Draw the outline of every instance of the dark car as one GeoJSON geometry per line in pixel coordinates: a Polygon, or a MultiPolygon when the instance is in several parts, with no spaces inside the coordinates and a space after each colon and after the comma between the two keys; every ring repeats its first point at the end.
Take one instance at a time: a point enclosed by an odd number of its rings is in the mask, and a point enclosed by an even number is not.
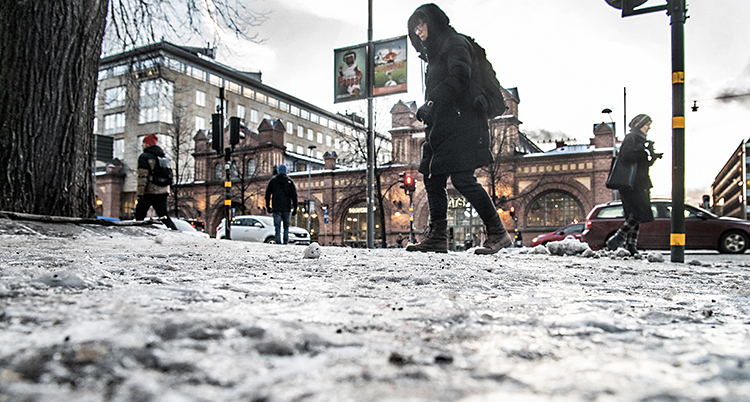
{"type": "Polygon", "coordinates": [[[572,223],[552,232],[541,234],[533,238],[530,247],[534,247],[538,245],[545,245],[549,242],[560,241],[569,238],[573,238],[580,241],[581,239],[581,235],[585,227],[585,223],[572,223]]]}
{"type": "MultiPolygon", "coordinates": [[[[735,254],[744,253],[750,244],[750,221],[729,217],[719,217],[704,209],[685,204],[685,249],[715,249],[722,253],[730,253],[735,254]]],[[[605,204],[597,205],[588,215],[586,221],[586,228],[582,235],[582,241],[586,242],[594,250],[605,248],[605,241],[621,227],[624,221],[622,204],[619,200],[605,204]]],[[[670,250],[671,222],[671,200],[652,200],[651,205],[655,221],[641,224],[637,245],[639,249],[655,249],[670,250]]]]}

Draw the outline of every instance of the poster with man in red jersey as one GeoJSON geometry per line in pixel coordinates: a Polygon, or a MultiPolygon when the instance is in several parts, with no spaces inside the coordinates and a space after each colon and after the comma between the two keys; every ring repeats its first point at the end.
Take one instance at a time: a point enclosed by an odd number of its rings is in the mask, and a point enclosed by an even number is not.
{"type": "Polygon", "coordinates": [[[407,92],[407,36],[403,36],[395,38],[379,41],[374,44],[375,50],[374,64],[375,66],[373,96],[380,96],[407,92]]]}
{"type": "Polygon", "coordinates": [[[343,48],[334,50],[335,64],[335,96],[334,103],[363,99],[367,98],[367,84],[366,73],[367,69],[366,50],[365,45],[358,45],[353,47],[343,48]]]}

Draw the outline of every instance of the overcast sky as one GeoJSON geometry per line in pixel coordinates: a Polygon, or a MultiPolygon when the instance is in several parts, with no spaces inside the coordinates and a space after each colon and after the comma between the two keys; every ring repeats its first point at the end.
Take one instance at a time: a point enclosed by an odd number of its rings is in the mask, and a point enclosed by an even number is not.
{"type": "MultiPolygon", "coordinates": [[[[522,122],[521,130],[531,136],[547,132],[558,138],[571,138],[580,143],[588,143],[595,123],[610,122],[609,117],[601,112],[605,107],[611,109],[620,140],[624,134],[624,88],[627,93],[627,121],[639,113],[648,113],[654,120],[649,136],[666,156],[652,167],[653,197],[671,197],[672,134],[671,35],[670,19],[665,11],[625,18],[603,0],[444,0],[436,3],[447,13],[456,30],[474,37],[485,49],[504,87],[517,87],[520,94],[519,116],[522,122]]],[[[686,186],[689,202],[698,203],[702,194],[709,194],[714,178],[743,139],[750,137],[747,122],[750,118],[750,96],[721,101],[715,98],[726,93],[750,94],[750,0],[691,0],[688,5],[689,18],[685,25],[686,85],[686,186]],[[690,112],[694,100],[698,100],[699,112],[690,112]]],[[[333,105],[333,49],[367,42],[367,0],[257,0],[250,4],[255,10],[271,10],[270,19],[256,30],[265,41],[261,44],[233,44],[231,35],[224,38],[232,50],[220,49],[218,60],[241,70],[261,70],[264,83],[331,111],[366,111],[366,100],[333,105]]],[[[406,20],[422,2],[410,0],[373,0],[373,39],[378,40],[406,34],[406,20]]],[[[422,102],[423,98],[418,59],[411,45],[409,51],[409,93],[379,98],[376,108],[384,116],[397,100],[422,102]]],[[[666,0],[649,0],[644,6],[664,4],[666,0]]]]}

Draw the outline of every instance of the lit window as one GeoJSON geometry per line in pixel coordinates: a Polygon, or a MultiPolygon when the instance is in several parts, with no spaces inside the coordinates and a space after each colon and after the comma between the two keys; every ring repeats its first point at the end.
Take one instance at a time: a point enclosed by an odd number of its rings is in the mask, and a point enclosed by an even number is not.
{"type": "Polygon", "coordinates": [[[540,227],[560,227],[569,224],[575,220],[582,221],[585,219],[585,215],[579,202],[569,194],[560,192],[547,192],[538,197],[529,204],[527,211],[527,226],[540,227]]]}
{"type": "Polygon", "coordinates": [[[173,83],[162,79],[143,81],[140,86],[140,104],[139,123],[162,122],[171,124],[173,122],[172,118],[173,106],[173,83]]]}

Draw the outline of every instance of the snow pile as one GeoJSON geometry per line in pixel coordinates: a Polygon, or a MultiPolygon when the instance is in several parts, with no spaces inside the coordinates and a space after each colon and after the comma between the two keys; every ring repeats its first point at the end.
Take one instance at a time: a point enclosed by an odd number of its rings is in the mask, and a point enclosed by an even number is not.
{"type": "Polygon", "coordinates": [[[591,250],[588,244],[573,238],[567,238],[560,241],[551,242],[547,243],[546,247],[550,254],[562,256],[569,255],[569,256],[578,255],[591,250]]]}

